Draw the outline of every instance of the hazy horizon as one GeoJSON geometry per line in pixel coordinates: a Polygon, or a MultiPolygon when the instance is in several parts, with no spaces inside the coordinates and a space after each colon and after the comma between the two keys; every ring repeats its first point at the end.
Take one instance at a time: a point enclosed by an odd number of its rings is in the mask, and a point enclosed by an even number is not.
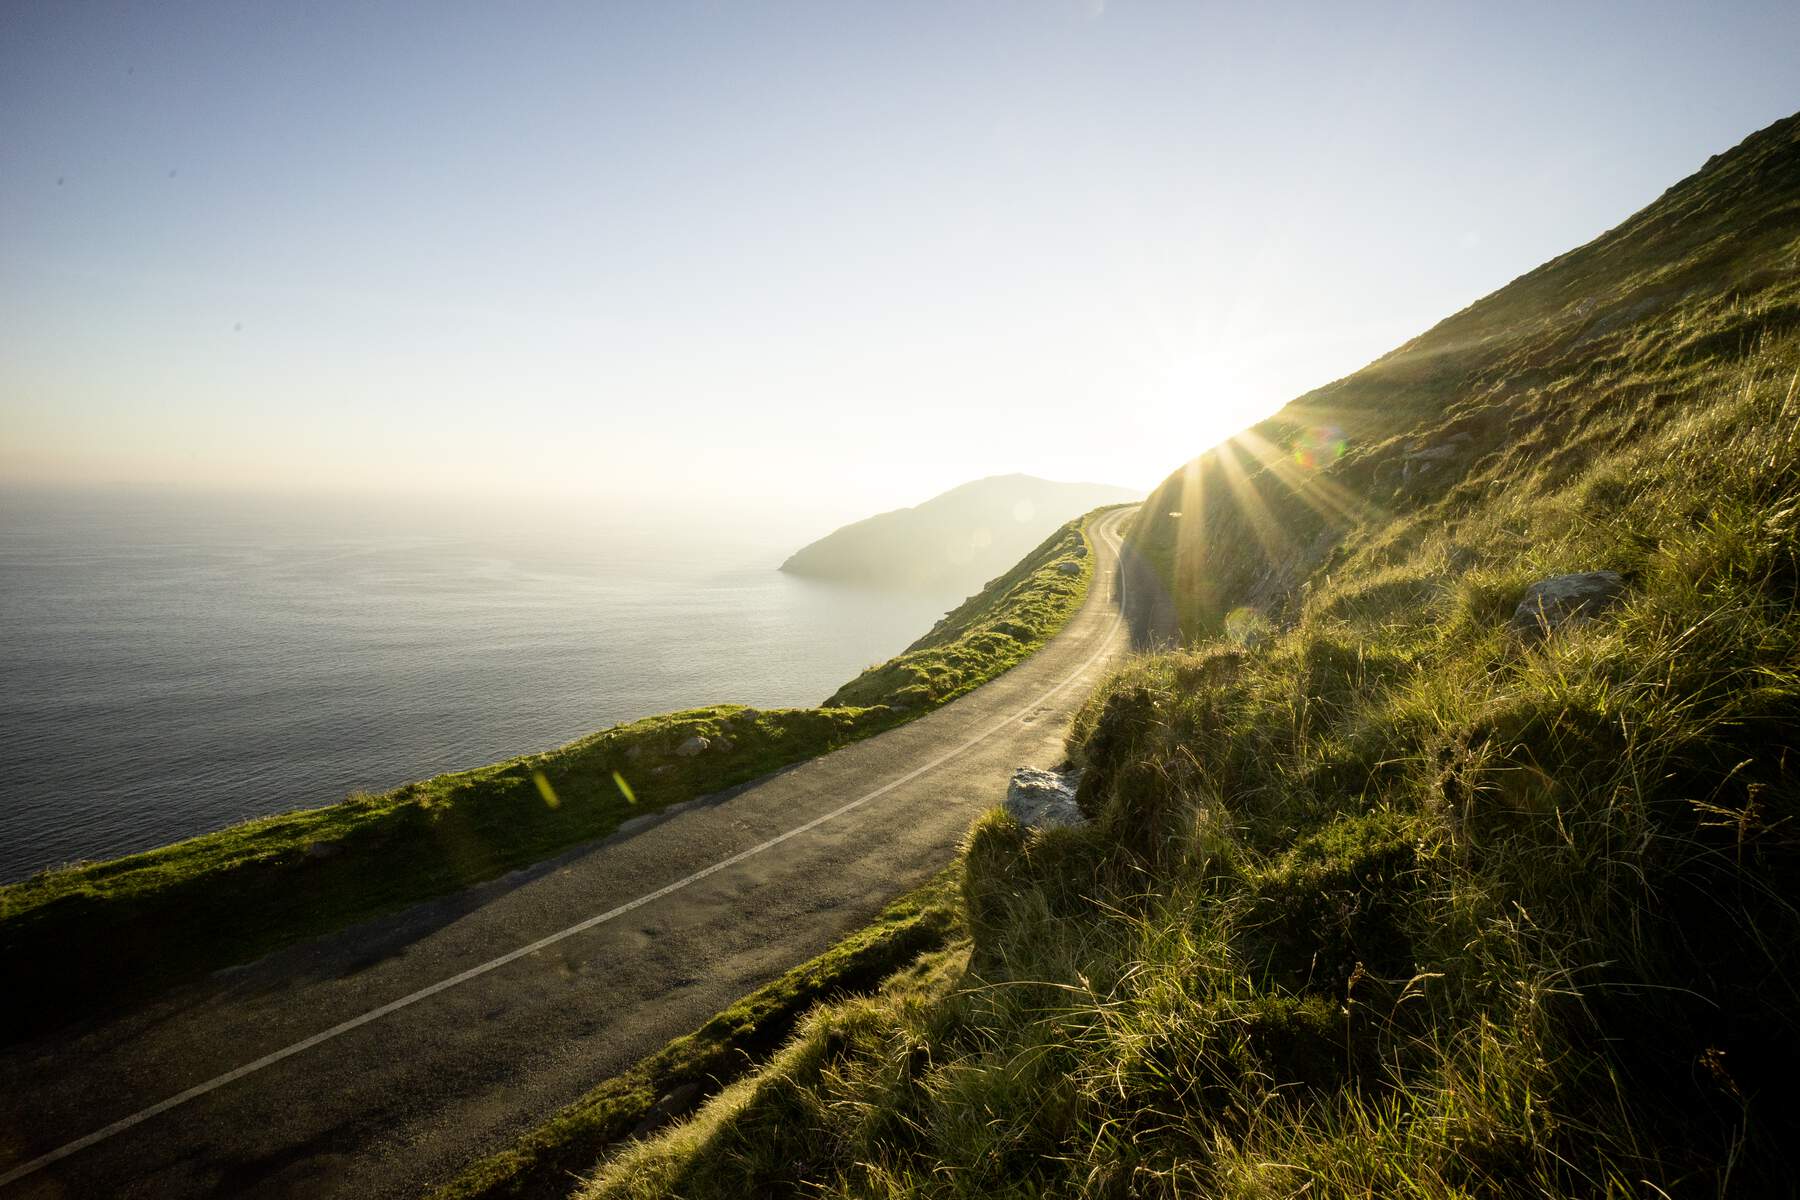
{"type": "Polygon", "coordinates": [[[45,487],[143,486],[573,504],[614,513],[786,515],[814,532],[1009,471],[1148,489],[1181,461],[1307,389],[1348,372],[1534,266],[1603,232],[1718,152],[1794,107],[1800,10],[1773,4],[1714,9],[1578,7],[1174,7],[1091,4],[747,9],[673,4],[640,9],[367,6],[331,10],[15,8],[0,46],[0,90],[13,135],[0,144],[0,484],[45,487]]]}
{"type": "MultiPolygon", "coordinates": [[[[535,539],[555,530],[615,538],[627,532],[690,550],[729,548],[736,555],[762,558],[773,568],[802,546],[850,525],[887,513],[913,508],[945,493],[916,494],[877,509],[861,507],[854,496],[822,497],[803,507],[785,504],[779,498],[748,496],[727,506],[704,500],[684,503],[679,498],[644,507],[617,497],[523,493],[473,494],[448,490],[387,490],[318,486],[259,487],[237,483],[208,484],[64,481],[0,481],[0,509],[17,519],[33,507],[45,513],[90,509],[129,511],[120,506],[131,501],[184,504],[205,500],[234,515],[257,509],[274,525],[305,512],[378,528],[445,520],[457,527],[476,526],[493,534],[535,539]]],[[[1002,475],[961,481],[947,491],[1002,475]]],[[[1049,481],[1091,485],[1091,479],[1049,481]]]]}

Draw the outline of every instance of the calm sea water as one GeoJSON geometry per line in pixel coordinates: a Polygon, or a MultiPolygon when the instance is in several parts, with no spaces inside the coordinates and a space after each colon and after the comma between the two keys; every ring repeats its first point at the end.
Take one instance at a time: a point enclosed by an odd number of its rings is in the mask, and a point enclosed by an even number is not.
{"type": "Polygon", "coordinates": [[[815,704],[862,668],[903,648],[959,598],[850,589],[793,579],[773,569],[800,538],[659,527],[601,513],[490,513],[474,509],[138,494],[0,492],[0,879],[16,879],[47,865],[144,849],[254,816],[333,802],[355,789],[380,790],[417,778],[559,744],[606,725],[665,710],[722,701],[774,706],[815,704]]]}

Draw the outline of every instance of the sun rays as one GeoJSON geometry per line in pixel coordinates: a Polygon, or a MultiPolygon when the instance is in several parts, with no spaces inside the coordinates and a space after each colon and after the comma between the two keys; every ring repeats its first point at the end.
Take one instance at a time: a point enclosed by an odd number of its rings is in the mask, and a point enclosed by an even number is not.
{"type": "Polygon", "coordinates": [[[1214,599],[1229,590],[1226,583],[1255,587],[1258,579],[1284,576],[1289,565],[1315,556],[1353,524],[1381,516],[1380,507],[1351,490],[1341,478],[1356,466],[1357,448],[1344,420],[1333,420],[1327,411],[1310,409],[1303,414],[1295,410],[1255,428],[1242,431],[1186,465],[1159,499],[1152,523],[1166,529],[1168,558],[1178,593],[1190,598],[1183,622],[1190,630],[1221,628],[1226,615],[1214,599]]]}

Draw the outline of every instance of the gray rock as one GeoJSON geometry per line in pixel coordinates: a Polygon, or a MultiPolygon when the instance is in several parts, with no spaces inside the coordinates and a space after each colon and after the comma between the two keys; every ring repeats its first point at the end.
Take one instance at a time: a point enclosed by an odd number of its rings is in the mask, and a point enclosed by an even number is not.
{"type": "Polygon", "coordinates": [[[1455,456],[1460,447],[1451,443],[1468,440],[1466,435],[1460,435],[1442,444],[1431,446],[1411,452],[1406,457],[1406,462],[1427,463],[1445,461],[1455,456]]]}
{"type": "Polygon", "coordinates": [[[1080,563],[1072,561],[1063,561],[1058,566],[1059,572],[1068,575],[1072,575],[1079,574],[1081,570],[1080,563]]]}
{"type": "Polygon", "coordinates": [[[712,744],[709,738],[698,735],[691,735],[678,745],[675,752],[680,757],[693,757],[705,751],[712,744]]]}
{"type": "Polygon", "coordinates": [[[632,1131],[631,1137],[640,1137],[664,1127],[694,1109],[703,1097],[703,1086],[697,1082],[689,1082],[680,1085],[658,1099],[632,1131]]]}
{"type": "Polygon", "coordinates": [[[1080,771],[1061,773],[1030,768],[1020,768],[1012,774],[1005,800],[1005,809],[1026,828],[1043,828],[1081,825],[1087,821],[1076,806],[1075,796],[1080,771]]]}
{"type": "Polygon", "coordinates": [[[1435,467],[1454,458],[1462,447],[1458,445],[1443,444],[1424,448],[1407,454],[1403,459],[1401,476],[1403,484],[1432,472],[1435,467]]]}
{"type": "Polygon", "coordinates": [[[1415,449],[1404,455],[1401,464],[1401,481],[1405,483],[1430,473],[1438,466],[1449,462],[1468,449],[1473,436],[1465,432],[1459,432],[1438,443],[1415,449]]]}
{"type": "Polygon", "coordinates": [[[1617,572],[1602,570],[1561,575],[1543,579],[1531,585],[1512,616],[1509,627],[1514,633],[1527,637],[1541,637],[1552,631],[1583,623],[1615,604],[1625,592],[1625,582],[1617,572]]]}

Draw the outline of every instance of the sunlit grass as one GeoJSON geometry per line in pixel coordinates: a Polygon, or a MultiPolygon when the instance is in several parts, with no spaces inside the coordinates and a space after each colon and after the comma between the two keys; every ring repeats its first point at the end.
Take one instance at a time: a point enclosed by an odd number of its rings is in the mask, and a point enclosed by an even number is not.
{"type": "Polygon", "coordinates": [[[1127,664],[1087,699],[1069,734],[1090,826],[1030,834],[996,811],[971,831],[963,876],[972,957],[931,991],[822,1009],[766,1071],[733,1087],[685,1127],[602,1163],[583,1196],[1155,1197],[1776,1195],[1791,1192],[1797,1129],[1787,1097],[1800,1065],[1800,372],[1800,119],[1755,138],[1609,237],[1554,262],[1228,447],[1180,470],[1143,506],[1131,536],[1179,605],[1189,644],[1127,664]],[[1547,575],[1598,568],[1624,576],[1624,599],[1595,619],[1527,643],[1506,628],[1528,586],[1547,575]],[[1344,429],[1345,452],[1318,453],[1307,428],[1344,429]]]}
{"type": "Polygon", "coordinates": [[[964,884],[974,956],[927,995],[879,997],[819,1012],[768,1070],[722,1095],[688,1126],[608,1162],[589,1197],[1094,1195],[1632,1195],[1786,1179],[1786,1141],[1773,1117],[1799,1035],[1800,917],[1792,906],[1795,780],[1784,752],[1800,702],[1800,619],[1793,608],[1800,494],[1799,354],[1786,346],[1723,378],[1714,399],[1615,460],[1552,491],[1502,498],[1457,535],[1503,556],[1509,528],[1543,529],[1526,566],[1459,587],[1440,540],[1316,588],[1290,627],[1254,648],[1212,643],[1136,661],[1095,693],[1075,725],[1070,750],[1095,773],[1093,827],[1033,836],[996,813],[971,833],[964,884]],[[1654,531],[1629,600],[1605,619],[1526,651],[1503,632],[1510,601],[1537,572],[1609,557],[1654,531]],[[1637,504],[1612,522],[1569,522],[1565,505],[1617,470],[1646,473],[1637,504]]]}

